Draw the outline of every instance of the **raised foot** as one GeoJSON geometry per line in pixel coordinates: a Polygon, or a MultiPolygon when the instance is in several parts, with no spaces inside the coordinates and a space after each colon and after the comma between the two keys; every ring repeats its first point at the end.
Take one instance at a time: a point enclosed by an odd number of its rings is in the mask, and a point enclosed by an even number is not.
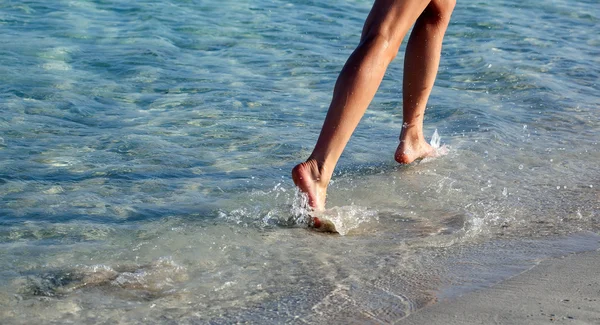
{"type": "MultiPolygon", "coordinates": [[[[308,203],[311,208],[316,211],[322,211],[325,207],[326,194],[328,181],[322,178],[320,169],[316,161],[311,159],[297,165],[292,170],[292,179],[301,192],[305,193],[308,197],[308,203]]],[[[320,228],[324,223],[314,216],[311,221],[311,225],[315,228],[320,228]]]]}
{"type": "Polygon", "coordinates": [[[403,164],[409,164],[419,159],[436,156],[436,150],[428,143],[424,140],[416,141],[412,142],[407,140],[401,140],[399,145],[395,153],[395,159],[398,163],[403,164]]]}

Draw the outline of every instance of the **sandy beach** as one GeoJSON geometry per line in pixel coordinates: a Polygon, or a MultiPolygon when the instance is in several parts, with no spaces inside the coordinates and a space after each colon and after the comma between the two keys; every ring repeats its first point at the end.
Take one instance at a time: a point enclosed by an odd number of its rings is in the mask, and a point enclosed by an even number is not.
{"type": "Polygon", "coordinates": [[[545,260],[531,269],[496,285],[491,288],[466,294],[460,297],[443,300],[403,319],[400,324],[552,324],[556,323],[575,324],[600,324],[600,276],[598,272],[600,268],[600,251],[569,255],[564,257],[545,260]]]}

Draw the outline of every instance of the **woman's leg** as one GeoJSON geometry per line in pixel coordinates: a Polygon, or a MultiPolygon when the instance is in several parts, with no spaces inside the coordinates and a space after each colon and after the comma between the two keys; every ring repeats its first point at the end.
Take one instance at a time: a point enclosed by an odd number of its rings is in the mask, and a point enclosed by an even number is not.
{"type": "Polygon", "coordinates": [[[364,26],[361,42],[346,63],[337,80],[331,104],[318,140],[313,152],[307,161],[296,166],[292,171],[292,178],[301,191],[307,193],[310,206],[318,210],[324,209],[327,187],[334,169],[340,156],[353,132],[375,94],[389,64],[394,58],[406,33],[429,4],[430,0],[376,0],[364,26]]]}
{"type": "Polygon", "coordinates": [[[455,0],[432,0],[417,20],[410,36],[405,54],[403,84],[403,125],[400,137],[400,143],[395,154],[395,159],[400,163],[407,164],[431,154],[433,150],[426,141],[423,134],[423,119],[427,101],[432,89],[437,73],[441,55],[442,41],[455,5],[455,0]]]}

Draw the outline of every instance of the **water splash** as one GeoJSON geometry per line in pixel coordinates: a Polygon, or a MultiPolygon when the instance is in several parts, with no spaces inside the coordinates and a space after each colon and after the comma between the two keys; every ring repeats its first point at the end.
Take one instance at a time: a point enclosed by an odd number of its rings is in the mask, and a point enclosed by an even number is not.
{"type": "Polygon", "coordinates": [[[435,149],[440,149],[441,137],[439,134],[437,129],[435,129],[430,141],[430,145],[435,149]]]}
{"type": "Polygon", "coordinates": [[[219,218],[246,227],[252,226],[261,228],[280,227],[290,227],[305,226],[309,223],[311,211],[308,204],[308,196],[295,187],[291,190],[277,184],[272,190],[264,191],[254,191],[251,193],[242,194],[237,200],[232,200],[232,206],[228,209],[222,209],[217,212],[219,218]]]}
{"type": "Polygon", "coordinates": [[[294,197],[290,211],[293,218],[296,223],[308,223],[310,216],[309,203],[308,205],[309,200],[307,194],[301,191],[296,187],[294,197]]]}
{"type": "Polygon", "coordinates": [[[354,229],[358,228],[361,224],[377,218],[377,211],[354,205],[346,206],[338,206],[321,211],[314,211],[309,207],[307,195],[295,187],[292,195],[290,195],[292,191],[286,191],[282,198],[277,193],[283,189],[277,186],[273,190],[254,194],[252,194],[253,200],[250,206],[239,206],[232,210],[220,210],[218,214],[220,218],[246,227],[253,226],[261,228],[280,227],[309,227],[311,218],[316,217],[326,222],[331,222],[340,235],[345,235],[354,229]]]}
{"type": "Polygon", "coordinates": [[[316,216],[324,220],[330,221],[334,225],[337,232],[341,235],[346,235],[351,231],[359,227],[363,223],[373,220],[377,220],[377,212],[363,207],[351,205],[352,206],[341,206],[335,207],[319,212],[316,216]]]}
{"type": "Polygon", "coordinates": [[[441,137],[439,134],[437,129],[435,129],[435,130],[431,137],[430,142],[431,146],[434,150],[433,154],[427,159],[437,158],[438,157],[447,155],[449,152],[449,148],[446,144],[442,145],[441,142],[441,137]]]}

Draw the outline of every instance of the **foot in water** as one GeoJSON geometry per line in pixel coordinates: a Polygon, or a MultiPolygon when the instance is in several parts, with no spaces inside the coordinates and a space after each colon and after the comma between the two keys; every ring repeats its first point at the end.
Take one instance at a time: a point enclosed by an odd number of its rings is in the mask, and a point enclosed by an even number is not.
{"type": "MultiPolygon", "coordinates": [[[[299,164],[294,167],[292,171],[292,178],[296,186],[304,193],[308,196],[308,205],[315,211],[321,211],[325,209],[325,203],[328,180],[321,177],[322,173],[315,159],[310,159],[305,162],[299,164]]],[[[319,229],[325,226],[323,222],[316,217],[311,217],[311,226],[315,228],[319,229]]]]}
{"type": "Polygon", "coordinates": [[[403,164],[409,164],[416,160],[422,159],[427,157],[431,157],[436,155],[436,151],[424,138],[421,131],[421,135],[416,135],[409,131],[405,131],[400,138],[400,143],[395,153],[395,159],[398,163],[403,164]]]}

